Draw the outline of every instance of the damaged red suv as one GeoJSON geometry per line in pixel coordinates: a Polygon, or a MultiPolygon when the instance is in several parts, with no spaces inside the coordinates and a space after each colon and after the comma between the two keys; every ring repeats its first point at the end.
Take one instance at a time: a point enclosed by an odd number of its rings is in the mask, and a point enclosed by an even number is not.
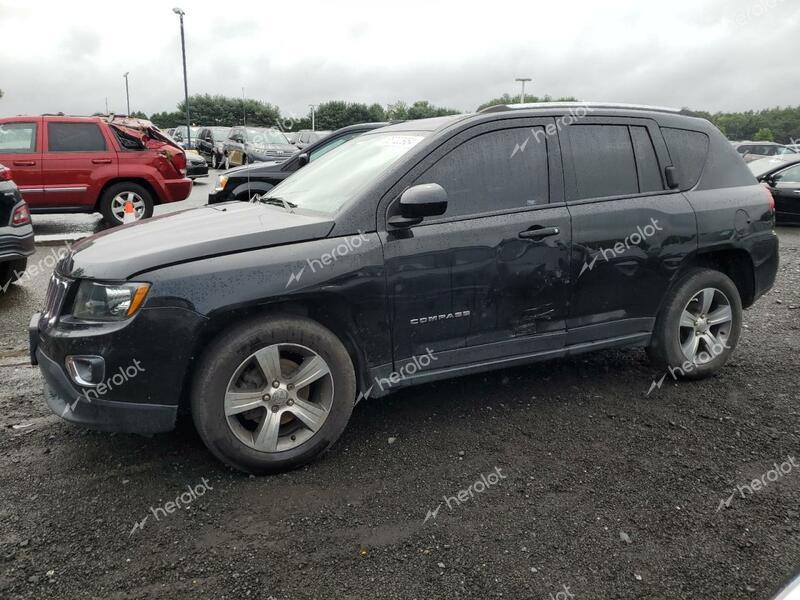
{"type": "Polygon", "coordinates": [[[147,120],[121,117],[72,117],[59,115],[0,118],[0,162],[10,168],[14,179],[33,213],[87,213],[100,212],[109,226],[122,224],[126,202],[132,201],[136,220],[152,216],[154,205],[185,200],[191,192],[192,182],[186,176],[186,156],[182,149],[147,120]]]}

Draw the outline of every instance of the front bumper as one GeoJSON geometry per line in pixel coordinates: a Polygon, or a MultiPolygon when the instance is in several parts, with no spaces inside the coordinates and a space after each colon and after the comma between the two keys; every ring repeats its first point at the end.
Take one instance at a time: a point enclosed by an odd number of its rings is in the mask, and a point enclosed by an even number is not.
{"type": "Polygon", "coordinates": [[[224,189],[216,189],[208,195],[208,204],[214,204],[228,201],[233,199],[227,189],[223,188],[224,189]]]}
{"type": "Polygon", "coordinates": [[[128,433],[149,434],[166,432],[174,429],[177,413],[177,406],[170,406],[113,401],[92,397],[72,384],[59,364],[53,361],[38,348],[35,351],[35,359],[39,366],[44,379],[44,394],[47,405],[54,413],[69,422],[99,430],[128,433]]]}

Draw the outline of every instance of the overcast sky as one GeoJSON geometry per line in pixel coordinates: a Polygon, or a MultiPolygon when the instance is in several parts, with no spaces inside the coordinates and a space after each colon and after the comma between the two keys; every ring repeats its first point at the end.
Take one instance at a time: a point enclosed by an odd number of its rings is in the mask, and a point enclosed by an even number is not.
{"type": "MultiPolygon", "coordinates": [[[[185,10],[189,92],[240,96],[244,87],[247,96],[277,104],[285,116],[305,116],[308,104],[338,99],[383,104],[420,99],[466,111],[505,92],[519,93],[515,77],[533,77],[532,94],[573,95],[584,100],[642,103],[709,110],[740,110],[800,104],[800,73],[795,48],[800,30],[800,3],[795,0],[597,0],[498,2],[411,0],[390,3],[302,0],[275,2],[172,0],[185,10]]],[[[0,116],[60,111],[83,115],[104,110],[106,96],[110,111],[125,111],[124,71],[130,71],[131,108],[149,113],[173,109],[183,95],[178,18],[165,0],[82,2],[48,2],[0,0],[1,45],[0,56],[0,116]]]]}

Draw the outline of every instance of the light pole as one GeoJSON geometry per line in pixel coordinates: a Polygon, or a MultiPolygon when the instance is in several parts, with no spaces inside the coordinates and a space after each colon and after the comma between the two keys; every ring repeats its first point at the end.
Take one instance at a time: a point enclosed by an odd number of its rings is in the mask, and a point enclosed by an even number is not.
{"type": "Polygon", "coordinates": [[[315,131],[315,111],[316,105],[312,104],[308,104],[311,110],[311,123],[312,131],[315,131]]]}
{"type": "Polygon", "coordinates": [[[126,93],[127,111],[127,115],[130,116],[130,110],[129,89],[128,80],[129,72],[125,72],[123,76],[125,80],[126,93]]]}
{"type": "Polygon", "coordinates": [[[191,143],[189,98],[188,93],[187,70],[186,65],[185,38],[184,33],[184,18],[185,12],[176,6],[172,11],[179,16],[180,20],[181,42],[183,66],[185,101],[186,116],[187,136],[187,147],[190,147],[191,143]]]}
{"type": "Polygon", "coordinates": [[[522,105],[525,101],[525,83],[533,80],[530,78],[516,78],[515,81],[520,82],[521,82],[521,91],[520,102],[522,105]]]}

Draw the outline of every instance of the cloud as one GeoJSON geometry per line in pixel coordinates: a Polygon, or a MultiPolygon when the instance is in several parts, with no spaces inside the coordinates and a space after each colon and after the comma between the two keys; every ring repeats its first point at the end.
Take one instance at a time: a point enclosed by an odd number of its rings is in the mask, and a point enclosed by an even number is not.
{"type": "MultiPolygon", "coordinates": [[[[800,23],[800,4],[786,0],[682,0],[643,3],[632,0],[608,0],[602,4],[580,0],[568,4],[520,2],[504,4],[502,10],[460,2],[409,0],[402,5],[308,0],[301,5],[238,1],[233,5],[208,1],[184,5],[190,93],[245,95],[277,104],[286,115],[306,115],[309,104],[335,99],[385,103],[423,99],[462,110],[472,110],[483,101],[506,92],[519,93],[514,77],[532,76],[531,93],[574,96],[588,100],[634,102],[709,110],[739,110],[797,103],[798,79],[790,46],[800,23]]],[[[84,115],[103,109],[107,97],[110,110],[122,112],[125,105],[123,72],[130,71],[131,107],[148,113],[173,109],[183,96],[183,87],[178,20],[166,3],[150,0],[131,6],[97,1],[66,4],[47,0],[32,7],[9,3],[0,10],[5,25],[0,86],[7,94],[0,101],[0,115],[62,111],[84,115]]]]}

